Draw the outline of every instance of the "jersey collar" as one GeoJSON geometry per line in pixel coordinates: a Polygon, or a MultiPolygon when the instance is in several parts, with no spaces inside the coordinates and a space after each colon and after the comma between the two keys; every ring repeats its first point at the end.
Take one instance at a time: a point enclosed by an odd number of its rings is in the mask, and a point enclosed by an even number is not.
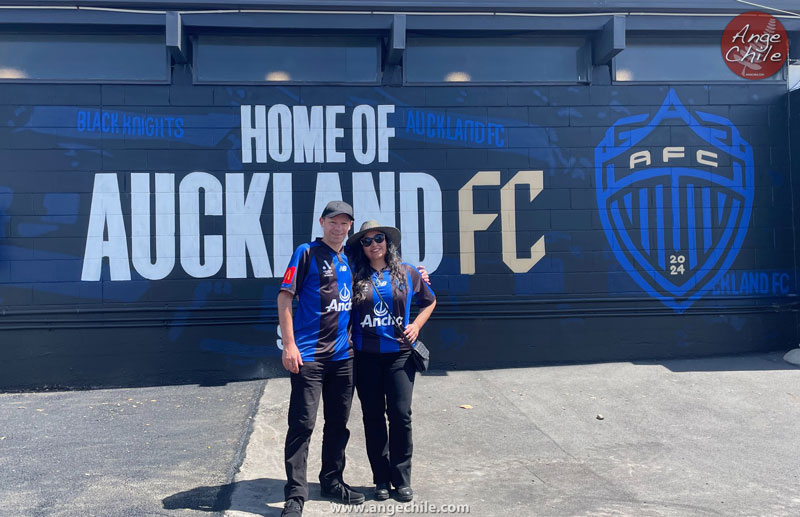
{"type": "Polygon", "coordinates": [[[331,248],[328,244],[323,241],[322,237],[318,237],[314,240],[320,245],[323,246],[329,250],[334,254],[339,255],[343,252],[344,252],[344,246],[341,247],[339,251],[337,251],[331,248]]]}

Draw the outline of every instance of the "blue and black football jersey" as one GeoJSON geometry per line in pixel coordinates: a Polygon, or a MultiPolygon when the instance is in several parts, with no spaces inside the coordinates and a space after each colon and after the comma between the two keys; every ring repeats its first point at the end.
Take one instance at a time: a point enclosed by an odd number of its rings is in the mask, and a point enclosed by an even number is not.
{"type": "Polygon", "coordinates": [[[353,352],[348,339],[352,290],[352,279],[350,267],[344,252],[337,253],[321,240],[317,238],[314,242],[303,244],[294,251],[280,288],[291,293],[299,300],[293,318],[294,337],[303,361],[336,361],[353,357],[353,352]]]}
{"type": "Polygon", "coordinates": [[[373,272],[371,281],[379,291],[384,301],[391,306],[391,310],[384,305],[374,288],[370,287],[371,295],[367,295],[365,300],[353,305],[353,345],[356,350],[373,353],[386,353],[410,350],[410,346],[405,343],[401,333],[395,328],[391,320],[394,316],[404,329],[409,323],[412,295],[420,307],[425,307],[435,302],[435,296],[429,285],[425,283],[416,268],[409,264],[403,263],[402,268],[406,275],[407,284],[404,289],[392,282],[388,269],[381,272],[373,272]]]}

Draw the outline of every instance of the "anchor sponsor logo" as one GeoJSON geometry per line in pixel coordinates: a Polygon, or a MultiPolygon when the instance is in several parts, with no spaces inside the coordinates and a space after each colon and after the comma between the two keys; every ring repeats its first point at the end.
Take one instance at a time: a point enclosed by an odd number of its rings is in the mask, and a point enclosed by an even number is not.
{"type": "Polygon", "coordinates": [[[339,291],[339,300],[333,299],[326,308],[326,312],[337,312],[350,311],[352,306],[351,297],[351,292],[345,284],[339,291]]]}
{"type": "Polygon", "coordinates": [[[346,284],[339,291],[339,297],[342,302],[349,302],[351,298],[351,293],[346,284]]]}
{"type": "MultiPolygon", "coordinates": [[[[362,328],[367,327],[374,328],[380,326],[388,326],[393,325],[391,313],[390,315],[388,306],[381,301],[374,305],[373,309],[374,317],[367,313],[360,324],[362,328]]],[[[400,325],[404,324],[403,323],[402,317],[398,316],[393,319],[400,325]]]]}
{"type": "Polygon", "coordinates": [[[649,294],[677,312],[683,312],[711,289],[730,268],[741,248],[750,222],[754,195],[754,164],[752,147],[741,136],[737,128],[727,118],[700,111],[690,112],[683,106],[674,90],[670,90],[661,107],[653,116],[642,114],[623,118],[610,127],[595,151],[596,195],[600,217],[606,237],[617,260],[636,283],[649,294]],[[671,132],[671,142],[678,135],[684,145],[663,147],[659,132],[671,132]]]}
{"type": "Polygon", "coordinates": [[[380,317],[385,316],[388,312],[388,308],[384,303],[383,301],[379,301],[373,308],[373,311],[375,315],[380,317]]]}

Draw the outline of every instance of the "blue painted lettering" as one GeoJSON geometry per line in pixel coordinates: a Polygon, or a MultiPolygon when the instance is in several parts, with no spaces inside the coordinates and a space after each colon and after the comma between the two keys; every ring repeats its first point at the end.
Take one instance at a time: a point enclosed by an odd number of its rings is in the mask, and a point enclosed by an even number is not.
{"type": "Polygon", "coordinates": [[[761,271],[747,271],[743,272],[729,272],[718,279],[711,292],[712,296],[764,295],[786,295],[790,293],[791,287],[791,277],[788,273],[761,271]]]}
{"type": "Polygon", "coordinates": [[[97,110],[76,110],[76,129],[80,132],[94,132],[106,134],[119,134],[126,135],[181,138],[184,134],[182,118],[153,116],[143,117],[124,112],[97,110]]]}
{"type": "Polygon", "coordinates": [[[769,279],[767,274],[763,272],[758,274],[758,282],[757,280],[758,292],[761,294],[769,294],[769,279]]]}
{"type": "Polygon", "coordinates": [[[416,133],[415,115],[413,110],[408,110],[406,120],[406,127],[405,129],[406,133],[412,132],[416,133]]]}
{"type": "Polygon", "coordinates": [[[783,272],[780,276],[780,293],[783,294],[788,294],[790,289],[790,283],[789,285],[790,278],[788,274],[784,273],[783,272]]]}
{"type": "Polygon", "coordinates": [[[484,124],[480,122],[475,122],[475,133],[476,133],[474,141],[477,143],[483,143],[485,138],[485,128],[484,124]]]}
{"type": "Polygon", "coordinates": [[[451,127],[450,116],[446,116],[446,138],[449,140],[455,140],[455,136],[450,134],[452,133],[450,131],[451,127]]]}
{"type": "Polygon", "coordinates": [[[490,144],[494,141],[495,147],[504,147],[504,140],[503,135],[505,128],[496,124],[492,123],[488,123],[488,143],[490,144]]]}
{"type": "Polygon", "coordinates": [[[730,292],[730,274],[727,274],[722,277],[717,285],[720,292],[720,294],[726,292],[730,292]]]}
{"type": "Polygon", "coordinates": [[[455,129],[454,138],[460,140],[464,141],[464,134],[463,127],[462,123],[460,119],[456,119],[456,125],[455,129]]]}
{"type": "Polygon", "coordinates": [[[136,116],[132,118],[132,129],[131,134],[134,135],[140,135],[142,134],[142,130],[141,117],[137,116],[136,116]]]}
{"type": "Polygon", "coordinates": [[[408,135],[418,135],[430,139],[436,139],[490,145],[501,148],[505,146],[505,128],[502,124],[489,123],[488,140],[487,139],[487,124],[471,119],[448,114],[441,114],[431,111],[407,109],[405,130],[408,135]]]}
{"type": "Polygon", "coordinates": [[[750,285],[749,278],[747,274],[742,274],[740,278],[739,289],[738,294],[749,294],[750,285]]]}

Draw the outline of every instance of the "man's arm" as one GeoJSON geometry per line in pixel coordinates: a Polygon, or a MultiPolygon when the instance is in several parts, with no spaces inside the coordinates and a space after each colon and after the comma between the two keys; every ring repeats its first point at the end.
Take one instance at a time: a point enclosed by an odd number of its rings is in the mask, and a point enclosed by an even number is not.
{"type": "Polygon", "coordinates": [[[293,296],[289,291],[280,291],[277,298],[278,314],[283,346],[282,361],[284,368],[293,373],[299,373],[299,368],[303,363],[299,350],[296,345],[293,330],[292,300],[293,296]]]}
{"type": "Polygon", "coordinates": [[[416,267],[418,271],[424,282],[425,281],[429,286],[430,284],[430,278],[428,273],[424,266],[420,265],[416,267]]]}

